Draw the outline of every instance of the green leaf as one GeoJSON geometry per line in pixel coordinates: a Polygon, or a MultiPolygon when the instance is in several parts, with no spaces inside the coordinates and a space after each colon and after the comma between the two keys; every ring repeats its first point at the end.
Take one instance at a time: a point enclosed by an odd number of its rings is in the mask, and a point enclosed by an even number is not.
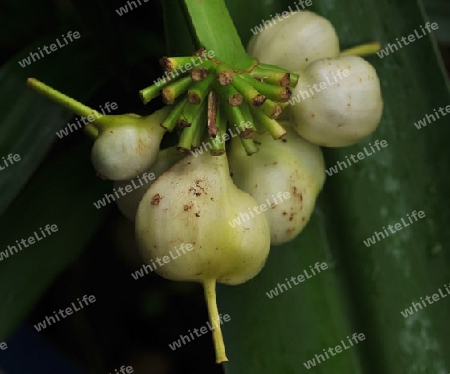
{"type": "Polygon", "coordinates": [[[4,341],[28,313],[54,279],[78,257],[92,235],[96,232],[109,209],[106,207],[99,210],[93,205],[111,187],[110,183],[101,181],[95,176],[90,163],[90,149],[92,142],[87,140],[82,144],[75,144],[72,148],[61,150],[58,154],[53,153],[50,161],[45,163],[40,171],[15,202],[0,219],[2,234],[0,238],[0,252],[7,253],[10,257],[0,260],[0,334],[0,341],[4,341]],[[34,236],[35,231],[42,240],[20,250],[16,243],[34,236]],[[48,224],[57,224],[58,231],[44,238],[39,229],[48,224]],[[12,256],[7,246],[16,246],[18,252],[12,249],[12,256]]]}
{"type": "Polygon", "coordinates": [[[223,0],[210,0],[206,1],[192,0],[184,0],[182,1],[186,8],[188,16],[193,28],[199,47],[204,47],[215,52],[216,59],[224,62],[236,69],[242,70],[247,69],[253,64],[253,60],[247,55],[230,17],[227,9],[223,0]]]}

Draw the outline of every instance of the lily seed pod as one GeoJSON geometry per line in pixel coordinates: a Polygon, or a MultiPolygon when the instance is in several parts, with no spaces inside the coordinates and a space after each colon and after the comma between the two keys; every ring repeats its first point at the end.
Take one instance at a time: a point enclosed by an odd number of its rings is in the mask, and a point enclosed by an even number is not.
{"type": "MultiPolygon", "coordinates": [[[[257,275],[264,265],[270,249],[270,233],[267,221],[262,213],[233,226],[233,221],[239,218],[241,212],[247,213],[258,204],[254,198],[234,185],[230,176],[226,155],[218,156],[204,154],[196,157],[187,156],[161,176],[149,189],[140,203],[136,217],[136,235],[138,247],[146,264],[154,264],[157,258],[167,258],[169,254],[182,246],[191,247],[191,251],[156,268],[155,272],[167,279],[178,281],[191,281],[203,283],[211,324],[218,320],[218,314],[215,297],[215,282],[236,285],[247,281],[257,275]]],[[[216,324],[213,333],[217,362],[227,361],[220,326],[216,324]]]]}
{"type": "Polygon", "coordinates": [[[272,245],[280,245],[293,239],[301,232],[308,222],[313,211],[317,197],[322,189],[325,179],[325,164],[321,149],[303,139],[294,132],[288,122],[279,123],[289,131],[282,140],[274,140],[270,134],[260,135],[255,139],[261,144],[259,152],[249,157],[235,139],[232,140],[228,154],[230,166],[234,181],[237,186],[251,195],[259,202],[262,211],[264,203],[266,207],[264,212],[269,223],[270,228],[272,245]]]}
{"type": "Polygon", "coordinates": [[[325,59],[314,62],[302,72],[297,85],[293,91],[290,108],[294,121],[294,128],[303,138],[317,145],[328,147],[344,147],[354,144],[372,133],[377,127],[381,118],[383,106],[380,84],[376,71],[370,64],[361,57],[350,56],[333,59],[325,59]]]}
{"type": "Polygon", "coordinates": [[[248,53],[262,63],[275,65],[291,71],[300,71],[314,61],[327,57],[337,57],[339,54],[339,40],[333,25],[327,19],[309,11],[302,11],[289,15],[287,19],[278,20],[275,18],[267,22],[271,22],[272,26],[266,27],[259,33],[252,36],[247,49],[248,53]]]}
{"type": "Polygon", "coordinates": [[[132,180],[124,181],[114,181],[114,188],[119,191],[119,189],[133,188],[132,192],[127,193],[116,200],[119,209],[129,220],[134,221],[139,204],[148,189],[152,183],[171,167],[185,156],[183,152],[178,151],[176,147],[172,147],[159,151],[157,158],[151,167],[144,173],[132,180]]]}
{"type": "Polygon", "coordinates": [[[146,117],[141,117],[134,114],[130,114],[111,116],[106,125],[99,128],[99,135],[93,146],[91,154],[91,160],[98,174],[103,177],[112,180],[129,180],[146,171],[154,162],[158,154],[160,142],[166,130],[160,126],[161,122],[165,119],[171,109],[168,106],[146,117]]]}

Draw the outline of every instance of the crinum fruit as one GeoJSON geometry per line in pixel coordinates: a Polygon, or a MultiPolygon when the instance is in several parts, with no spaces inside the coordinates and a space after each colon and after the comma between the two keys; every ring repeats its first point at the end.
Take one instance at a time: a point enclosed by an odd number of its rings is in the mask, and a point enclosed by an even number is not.
{"type": "Polygon", "coordinates": [[[302,137],[311,142],[325,147],[345,147],[355,143],[372,133],[377,127],[381,118],[383,106],[380,84],[376,71],[370,64],[361,57],[350,56],[333,59],[325,59],[314,62],[301,72],[299,80],[292,94],[290,110],[293,120],[294,128],[302,137]]]}
{"type": "Polygon", "coordinates": [[[296,237],[307,224],[314,209],[316,199],[323,186],[325,179],[325,166],[321,148],[306,141],[295,133],[288,122],[279,122],[288,131],[282,140],[275,140],[268,134],[256,137],[257,142],[261,143],[260,151],[248,157],[240,143],[233,138],[228,155],[233,180],[238,187],[252,195],[258,201],[261,210],[265,209],[264,213],[268,220],[270,228],[272,245],[278,245],[289,241],[296,237]]]}
{"type": "Polygon", "coordinates": [[[286,19],[278,20],[274,18],[270,21],[273,25],[266,28],[257,34],[252,36],[247,49],[248,53],[262,63],[275,65],[291,71],[298,71],[302,70],[313,61],[327,57],[337,57],[339,54],[339,39],[333,26],[327,19],[309,11],[301,11],[294,14],[291,13],[286,19]]]}
{"type": "Polygon", "coordinates": [[[154,264],[159,258],[170,259],[154,271],[165,278],[176,281],[193,281],[203,284],[211,323],[214,327],[213,334],[217,363],[227,361],[222,335],[218,322],[218,314],[215,291],[216,282],[232,285],[236,285],[247,281],[257,275],[264,265],[270,249],[270,230],[265,216],[261,214],[239,224],[235,222],[241,212],[247,212],[258,204],[254,198],[234,185],[230,176],[226,155],[218,156],[204,154],[197,157],[187,156],[162,175],[149,189],[140,203],[136,217],[136,235],[138,247],[146,264],[154,264]],[[183,246],[192,246],[191,250],[174,259],[168,257],[174,249],[183,246]]]}
{"type": "Polygon", "coordinates": [[[99,135],[93,146],[91,154],[91,160],[95,168],[99,175],[107,179],[116,180],[129,180],[146,171],[153,163],[157,157],[161,140],[166,130],[160,126],[161,122],[165,119],[170,111],[170,108],[166,107],[146,117],[142,117],[135,114],[115,115],[103,120],[99,125],[99,135]]]}
{"type": "Polygon", "coordinates": [[[148,189],[152,183],[171,167],[185,156],[182,152],[178,151],[176,147],[170,147],[163,150],[159,151],[157,158],[150,168],[144,173],[131,180],[125,181],[114,181],[114,189],[120,192],[120,189],[124,190],[128,188],[133,188],[133,191],[127,193],[116,200],[119,209],[129,220],[134,221],[139,204],[148,189]]]}

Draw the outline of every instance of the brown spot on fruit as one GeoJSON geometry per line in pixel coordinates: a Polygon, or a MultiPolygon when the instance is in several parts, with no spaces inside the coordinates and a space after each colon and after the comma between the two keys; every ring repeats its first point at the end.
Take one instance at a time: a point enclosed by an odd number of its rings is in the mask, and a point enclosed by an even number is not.
{"type": "Polygon", "coordinates": [[[151,205],[159,205],[159,204],[161,200],[161,196],[159,194],[155,194],[152,199],[151,201],[151,205]]]}
{"type": "Polygon", "coordinates": [[[196,218],[197,217],[200,217],[200,214],[199,213],[195,213],[196,218]]]}

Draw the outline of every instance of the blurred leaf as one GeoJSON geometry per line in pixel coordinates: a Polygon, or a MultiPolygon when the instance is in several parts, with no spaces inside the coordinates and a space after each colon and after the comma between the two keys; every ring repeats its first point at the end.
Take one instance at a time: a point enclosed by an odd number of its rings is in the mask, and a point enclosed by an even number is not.
{"type": "Polygon", "coordinates": [[[100,86],[107,78],[102,68],[96,62],[96,54],[84,49],[82,38],[40,59],[23,68],[17,63],[28,56],[30,52],[38,53],[38,48],[55,42],[57,36],[39,40],[15,57],[0,70],[0,130],[2,135],[0,139],[0,157],[6,156],[11,153],[20,155],[21,161],[0,172],[0,216],[18,193],[44,158],[53,142],[58,138],[55,132],[65,126],[73,116],[69,111],[40,96],[26,86],[27,77],[34,77],[72,97],[80,101],[87,100],[100,86]]]}
{"type": "Polygon", "coordinates": [[[1,234],[0,241],[0,251],[4,252],[10,246],[15,245],[19,251],[16,241],[26,240],[37,232],[39,237],[43,237],[39,229],[48,224],[56,224],[59,230],[25,249],[22,244],[22,250],[9,256],[0,262],[0,341],[4,341],[28,313],[54,279],[77,258],[91,237],[97,230],[109,208],[96,209],[93,204],[111,189],[111,182],[101,182],[94,174],[90,161],[90,152],[91,142],[87,140],[82,144],[77,144],[69,149],[65,149],[58,154],[52,154],[51,161],[46,162],[42,168],[16,201],[0,219],[1,234]]]}

